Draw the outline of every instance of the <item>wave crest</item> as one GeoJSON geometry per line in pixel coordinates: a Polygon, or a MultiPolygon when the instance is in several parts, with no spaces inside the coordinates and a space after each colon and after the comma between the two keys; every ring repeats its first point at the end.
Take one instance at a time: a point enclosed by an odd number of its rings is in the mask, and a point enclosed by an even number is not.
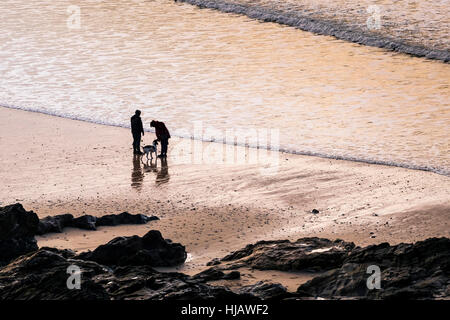
{"type": "Polygon", "coordinates": [[[393,38],[385,33],[375,33],[359,28],[354,25],[351,26],[338,21],[334,21],[324,18],[316,18],[295,10],[289,10],[283,7],[276,8],[274,3],[271,7],[266,7],[256,3],[238,3],[225,0],[177,0],[183,2],[203,8],[213,9],[228,13],[241,14],[253,19],[265,22],[272,22],[297,28],[306,31],[321,35],[333,36],[339,39],[369,46],[381,48],[414,56],[443,61],[447,63],[450,62],[450,52],[447,50],[434,48],[429,46],[407,43],[405,40],[393,38]]]}

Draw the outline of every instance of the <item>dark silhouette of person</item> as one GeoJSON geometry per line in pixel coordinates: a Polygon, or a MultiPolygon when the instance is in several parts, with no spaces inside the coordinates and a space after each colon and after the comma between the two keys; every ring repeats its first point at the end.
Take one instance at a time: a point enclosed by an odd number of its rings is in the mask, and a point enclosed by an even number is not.
{"type": "Polygon", "coordinates": [[[131,117],[131,128],[133,139],[133,148],[134,154],[141,155],[143,154],[140,150],[141,133],[144,137],[144,133],[142,121],[140,117],[141,111],[136,109],[135,113],[136,114],[131,117]]]}
{"type": "Polygon", "coordinates": [[[157,156],[160,158],[167,157],[167,153],[168,141],[171,137],[169,132],[164,123],[159,121],[152,120],[150,124],[150,126],[155,128],[155,132],[156,134],[157,140],[161,142],[161,151],[160,155],[157,156]]]}

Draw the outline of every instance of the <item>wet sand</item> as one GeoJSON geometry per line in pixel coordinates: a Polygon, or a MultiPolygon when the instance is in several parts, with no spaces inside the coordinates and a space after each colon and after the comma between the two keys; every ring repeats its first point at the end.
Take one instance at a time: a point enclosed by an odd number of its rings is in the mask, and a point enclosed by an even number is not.
{"type": "MultiPolygon", "coordinates": [[[[158,160],[156,169],[133,156],[129,129],[105,126],[0,107],[0,133],[1,163],[0,206],[20,202],[28,210],[33,210],[41,217],[69,212],[77,217],[84,214],[101,215],[126,211],[158,216],[161,220],[138,226],[101,227],[96,231],[66,229],[64,233],[38,237],[38,245],[73,249],[79,251],[93,249],[117,236],[143,235],[150,229],[160,230],[163,236],[185,245],[189,255],[188,262],[177,270],[190,274],[203,270],[207,262],[258,240],[289,239],[312,236],[352,241],[359,245],[386,242],[392,243],[413,242],[431,237],[450,237],[450,181],[448,177],[429,172],[346,161],[326,159],[235,147],[236,154],[245,154],[248,160],[260,151],[260,163],[221,162],[220,152],[224,146],[216,143],[205,143],[184,139],[170,139],[168,164],[163,168],[158,160]],[[318,214],[311,214],[312,209],[320,210],[318,214]]],[[[300,277],[287,285],[293,288],[306,277],[300,277]]],[[[143,140],[149,144],[155,136],[147,132],[143,140]]],[[[262,279],[265,273],[255,273],[254,278],[262,279]]],[[[268,272],[267,279],[278,280],[268,272]]]]}

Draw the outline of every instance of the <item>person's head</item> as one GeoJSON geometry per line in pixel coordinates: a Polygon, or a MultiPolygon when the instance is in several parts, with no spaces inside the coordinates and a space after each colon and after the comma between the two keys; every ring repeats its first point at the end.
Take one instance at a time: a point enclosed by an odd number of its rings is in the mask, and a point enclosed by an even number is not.
{"type": "Polygon", "coordinates": [[[154,127],[156,123],[155,120],[153,120],[150,122],[150,126],[153,127],[154,127]]]}
{"type": "Polygon", "coordinates": [[[136,110],[135,113],[135,115],[140,116],[141,112],[140,110],[136,110]]]}

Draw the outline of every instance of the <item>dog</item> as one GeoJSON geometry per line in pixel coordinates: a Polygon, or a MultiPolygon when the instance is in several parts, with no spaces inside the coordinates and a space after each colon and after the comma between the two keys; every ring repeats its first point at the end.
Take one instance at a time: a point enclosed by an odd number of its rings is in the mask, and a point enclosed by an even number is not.
{"type": "Polygon", "coordinates": [[[157,140],[154,140],[152,145],[147,145],[143,147],[143,151],[147,158],[148,161],[149,157],[149,153],[150,154],[150,158],[152,161],[153,157],[153,153],[157,154],[157,147],[158,143],[157,140]]]}

